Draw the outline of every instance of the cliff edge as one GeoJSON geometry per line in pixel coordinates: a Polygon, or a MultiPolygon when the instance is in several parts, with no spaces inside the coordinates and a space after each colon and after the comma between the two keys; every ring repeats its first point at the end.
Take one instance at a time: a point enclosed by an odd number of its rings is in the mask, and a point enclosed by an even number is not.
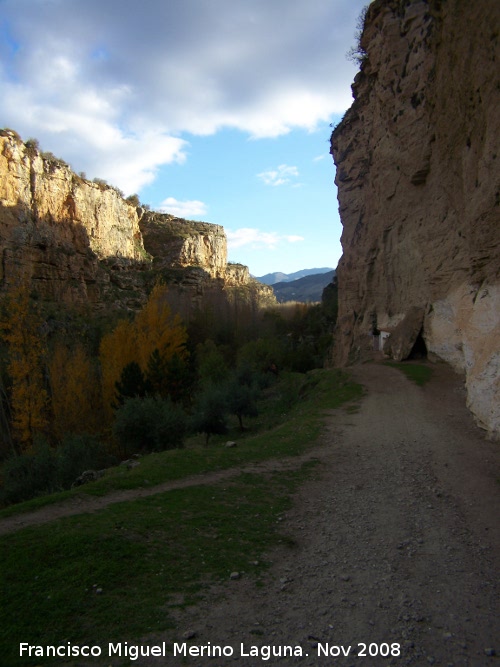
{"type": "Polygon", "coordinates": [[[190,221],[146,210],[138,204],[137,197],[124,198],[119,190],[97,179],[92,181],[74,173],[68,164],[49,153],[42,153],[33,139],[25,142],[13,130],[0,130],[0,292],[22,282],[28,282],[34,295],[44,300],[68,304],[89,304],[95,308],[117,308],[136,309],[144,302],[149,288],[160,276],[185,303],[184,309],[198,306],[205,295],[219,293],[226,299],[242,298],[257,305],[276,303],[272,289],[255,281],[244,266],[227,264],[227,240],[223,227],[210,223],[190,221]]]}
{"type": "Polygon", "coordinates": [[[361,68],[353,84],[354,103],[331,136],[331,152],[337,167],[336,178],[341,219],[343,255],[338,267],[339,313],[334,361],[341,365],[367,358],[384,343],[384,352],[399,360],[417,352],[445,360],[465,376],[468,405],[479,423],[497,438],[500,434],[500,146],[500,57],[499,48],[500,4],[486,0],[476,2],[428,0],[375,0],[368,8],[359,48],[361,68]]]}

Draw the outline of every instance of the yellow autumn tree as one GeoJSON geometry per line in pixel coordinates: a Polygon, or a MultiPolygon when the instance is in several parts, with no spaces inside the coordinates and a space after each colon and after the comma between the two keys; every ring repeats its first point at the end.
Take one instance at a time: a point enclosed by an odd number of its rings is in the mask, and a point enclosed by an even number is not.
{"type": "Polygon", "coordinates": [[[73,350],[60,341],[55,346],[49,362],[49,369],[51,393],[51,402],[54,434],[60,441],[66,434],[85,433],[91,433],[99,431],[100,399],[96,375],[92,362],[83,346],[78,343],[73,350]]]}
{"type": "Polygon", "coordinates": [[[12,420],[12,436],[18,450],[25,451],[32,447],[35,434],[46,432],[48,425],[48,416],[47,412],[48,396],[44,381],[44,367],[46,356],[46,346],[41,333],[42,327],[42,320],[30,302],[28,285],[24,285],[13,290],[5,300],[2,322],[3,337],[7,345],[7,371],[11,384],[10,397],[12,420]]]}
{"type": "Polygon", "coordinates": [[[137,313],[133,321],[121,320],[113,331],[103,337],[100,347],[101,376],[103,405],[109,419],[113,416],[113,406],[116,401],[116,385],[125,366],[133,362],[137,363],[145,375],[147,371],[148,363],[153,353],[157,350],[163,363],[167,362],[176,354],[182,359],[186,357],[187,332],[179,317],[172,314],[167,298],[167,286],[158,283],[153,289],[147,302],[139,313],[137,313]]]}
{"type": "Polygon", "coordinates": [[[183,359],[186,354],[185,346],[187,341],[187,332],[179,316],[172,314],[167,298],[167,287],[159,282],[153,289],[144,307],[137,315],[134,322],[135,336],[137,348],[137,358],[135,359],[143,372],[146,372],[149,360],[154,351],[158,350],[163,362],[167,362],[176,354],[183,359]]]}
{"type": "Polygon", "coordinates": [[[113,413],[113,406],[115,399],[115,386],[120,377],[122,371],[125,366],[135,360],[136,354],[136,348],[133,323],[126,319],[119,321],[114,330],[103,337],[101,341],[99,352],[101,371],[101,381],[102,403],[103,409],[108,421],[112,419],[113,413]]]}

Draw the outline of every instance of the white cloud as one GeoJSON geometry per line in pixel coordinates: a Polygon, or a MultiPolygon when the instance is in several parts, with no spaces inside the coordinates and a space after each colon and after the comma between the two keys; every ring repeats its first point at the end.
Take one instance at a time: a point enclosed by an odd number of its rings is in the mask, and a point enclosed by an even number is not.
{"type": "Polygon", "coordinates": [[[282,164],[275,169],[262,172],[256,175],[267,185],[274,186],[283,185],[289,183],[292,178],[298,177],[299,173],[297,167],[284,164],[282,164]]]}
{"type": "MultiPolygon", "coordinates": [[[[186,159],[185,150],[189,143],[179,137],[169,136],[153,125],[122,128],[117,110],[126,100],[130,93],[126,88],[100,91],[90,86],[80,90],[78,80],[69,75],[71,71],[68,67],[64,92],[45,102],[35,95],[37,91],[15,82],[6,82],[3,89],[4,95],[0,105],[7,126],[17,130],[25,140],[32,135],[39,139],[42,148],[53,152],[71,164],[78,171],[84,171],[90,179],[96,176],[104,178],[129,194],[136,192],[154,180],[157,170],[161,165],[175,162],[181,163],[186,159]]],[[[38,72],[44,82],[43,72],[38,72]]],[[[43,64],[38,70],[44,70],[43,64]]]]}
{"type": "Polygon", "coordinates": [[[197,217],[204,216],[207,211],[207,207],[205,203],[197,200],[192,200],[180,201],[172,197],[168,197],[163,201],[158,209],[160,212],[169,213],[178,217],[188,219],[191,217],[197,217]]]}
{"type": "Polygon", "coordinates": [[[295,128],[313,129],[352,104],[350,85],[356,69],[343,56],[353,43],[356,19],[366,0],[255,0],[250,3],[231,0],[145,0],[123,4],[122,0],[83,0],[39,2],[32,0],[2,0],[2,38],[0,42],[0,118],[24,137],[37,136],[44,148],[76,163],[74,167],[105,178],[123,189],[135,191],[152,180],[159,166],[183,159],[183,134],[208,135],[223,127],[240,129],[255,138],[279,136],[295,128]]]}
{"type": "Polygon", "coordinates": [[[232,250],[246,246],[250,246],[254,249],[262,248],[273,249],[284,243],[296,243],[304,240],[303,237],[296,235],[282,235],[275,232],[264,232],[256,228],[241,228],[236,230],[232,230],[226,229],[226,233],[228,241],[228,248],[232,250]]]}

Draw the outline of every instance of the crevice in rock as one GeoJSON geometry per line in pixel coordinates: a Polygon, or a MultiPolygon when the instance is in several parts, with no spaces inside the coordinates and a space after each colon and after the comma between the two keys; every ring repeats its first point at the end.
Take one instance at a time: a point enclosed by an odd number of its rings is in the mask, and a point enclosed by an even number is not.
{"type": "Polygon", "coordinates": [[[425,341],[423,337],[423,330],[421,329],[417,336],[409,354],[405,360],[427,359],[427,347],[425,341]]]}

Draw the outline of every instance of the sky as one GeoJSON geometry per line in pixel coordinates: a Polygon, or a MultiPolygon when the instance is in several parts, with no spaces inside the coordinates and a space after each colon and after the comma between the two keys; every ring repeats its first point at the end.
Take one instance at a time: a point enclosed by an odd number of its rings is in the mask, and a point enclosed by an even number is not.
{"type": "Polygon", "coordinates": [[[0,126],[16,130],[24,140],[37,137],[43,150],[52,152],[89,178],[100,177],[128,194],[138,194],[142,203],[177,216],[222,225],[228,238],[228,260],[246,264],[255,277],[278,271],[289,273],[313,267],[336,267],[341,253],[335,169],[329,150],[330,125],[336,125],[352,102],[351,85],[357,68],[345,55],[355,42],[356,21],[367,0],[0,0],[0,126]]]}

